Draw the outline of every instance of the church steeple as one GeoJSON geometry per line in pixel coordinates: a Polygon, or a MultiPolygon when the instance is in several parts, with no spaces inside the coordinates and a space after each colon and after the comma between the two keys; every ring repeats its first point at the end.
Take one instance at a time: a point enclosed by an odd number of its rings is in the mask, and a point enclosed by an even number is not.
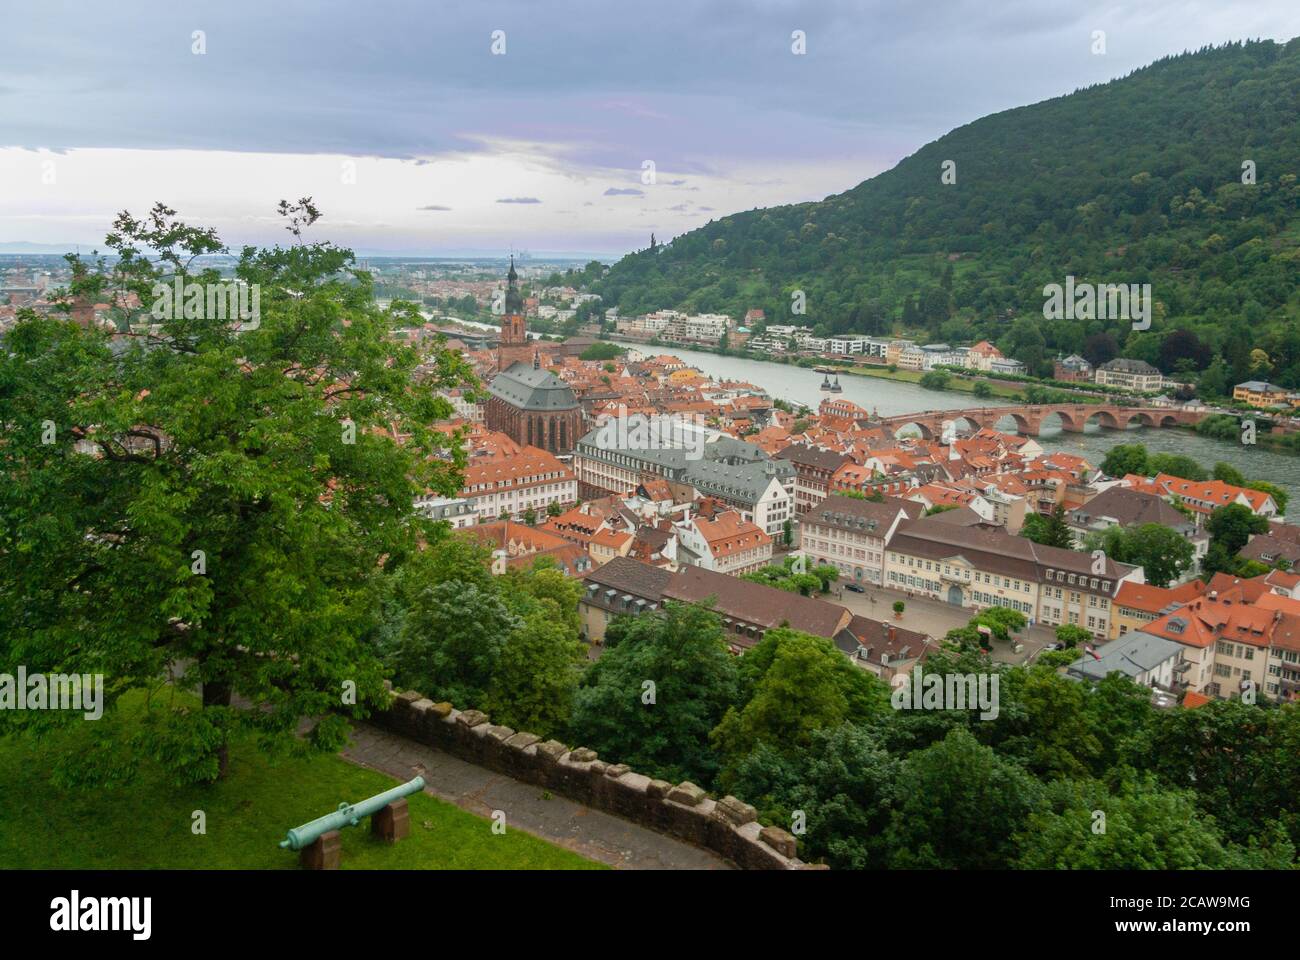
{"type": "Polygon", "coordinates": [[[505,296],[504,312],[508,316],[522,315],[524,312],[523,299],[517,285],[517,276],[512,255],[510,259],[510,266],[507,276],[508,284],[505,296]]]}

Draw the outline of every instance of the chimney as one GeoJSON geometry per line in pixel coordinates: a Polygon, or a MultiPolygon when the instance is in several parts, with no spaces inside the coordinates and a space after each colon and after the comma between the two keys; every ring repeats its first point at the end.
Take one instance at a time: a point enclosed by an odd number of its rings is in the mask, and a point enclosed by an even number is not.
{"type": "Polygon", "coordinates": [[[895,625],[889,624],[887,634],[889,643],[893,643],[896,638],[896,630],[895,625]]]}

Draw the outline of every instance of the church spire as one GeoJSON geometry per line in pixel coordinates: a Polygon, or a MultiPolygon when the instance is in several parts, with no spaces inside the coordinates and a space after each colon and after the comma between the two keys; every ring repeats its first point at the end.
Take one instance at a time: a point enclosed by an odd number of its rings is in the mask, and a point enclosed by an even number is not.
{"type": "Polygon", "coordinates": [[[508,284],[505,299],[505,307],[504,311],[506,315],[522,315],[524,312],[522,295],[518,289],[517,282],[518,276],[514,266],[513,255],[510,256],[510,266],[507,276],[508,284]]]}

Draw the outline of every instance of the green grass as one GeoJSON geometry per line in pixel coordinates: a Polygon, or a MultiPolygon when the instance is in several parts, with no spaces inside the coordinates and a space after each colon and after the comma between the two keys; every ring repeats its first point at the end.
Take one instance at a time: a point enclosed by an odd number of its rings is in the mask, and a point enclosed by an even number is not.
{"type": "MultiPolygon", "coordinates": [[[[277,846],[288,829],[334,811],[341,801],[357,801],[391,788],[398,781],[327,754],[284,760],[273,766],[249,744],[232,749],[229,777],[213,785],[177,787],[152,763],[142,763],[139,778],[129,785],[101,789],[63,789],[50,781],[53,751],[85,746],[79,730],[61,731],[42,741],[16,736],[0,739],[0,863],[0,869],[296,869],[299,854],[277,846]],[[191,833],[192,815],[197,809],[206,813],[206,835],[191,833]]],[[[493,835],[490,822],[423,793],[409,797],[411,835],[393,846],[371,839],[368,819],[342,831],[342,869],[603,869],[602,865],[518,830],[493,835]]]]}

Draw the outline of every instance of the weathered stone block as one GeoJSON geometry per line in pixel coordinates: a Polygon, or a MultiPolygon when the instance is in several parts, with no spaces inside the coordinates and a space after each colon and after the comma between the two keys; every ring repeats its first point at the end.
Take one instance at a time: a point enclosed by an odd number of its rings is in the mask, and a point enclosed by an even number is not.
{"type": "Polygon", "coordinates": [[[647,796],[653,799],[665,799],[673,789],[673,785],[669,782],[657,779],[651,779],[646,788],[647,796]]]}
{"type": "Polygon", "coordinates": [[[483,712],[476,710],[468,710],[459,713],[458,718],[459,722],[468,727],[472,728],[482,724],[488,722],[488,717],[483,712]]]}
{"type": "Polygon", "coordinates": [[[506,745],[517,748],[522,750],[527,747],[539,742],[540,738],[536,735],[526,732],[518,732],[505,741],[506,745]]]}
{"type": "Polygon", "coordinates": [[[796,857],[797,845],[795,837],[781,828],[773,826],[764,826],[760,832],[759,836],[762,841],[784,856],[790,858],[796,857]]]}
{"type": "Polygon", "coordinates": [[[453,707],[451,703],[445,701],[432,704],[431,712],[439,718],[446,718],[452,711],[453,707]]]}
{"type": "Polygon", "coordinates": [[[485,734],[500,742],[505,742],[511,737],[515,735],[515,731],[509,727],[487,724],[483,728],[485,734]]]}
{"type": "Polygon", "coordinates": [[[666,799],[688,806],[698,806],[706,797],[706,793],[702,788],[688,781],[684,781],[676,787],[671,789],[666,799]]]}
{"type": "Polygon", "coordinates": [[[606,776],[613,778],[618,778],[630,772],[631,768],[626,764],[611,764],[606,767],[604,772],[606,776]]]}
{"type": "Polygon", "coordinates": [[[758,813],[755,808],[733,796],[729,795],[717,801],[714,813],[726,821],[738,826],[755,821],[758,813]]]}
{"type": "Polygon", "coordinates": [[[569,750],[565,745],[554,740],[550,740],[536,744],[536,749],[538,757],[552,763],[556,762],[569,750]]]}
{"type": "Polygon", "coordinates": [[[583,747],[579,747],[570,752],[569,760],[578,763],[586,763],[595,761],[599,755],[596,752],[588,748],[583,747]]]}

